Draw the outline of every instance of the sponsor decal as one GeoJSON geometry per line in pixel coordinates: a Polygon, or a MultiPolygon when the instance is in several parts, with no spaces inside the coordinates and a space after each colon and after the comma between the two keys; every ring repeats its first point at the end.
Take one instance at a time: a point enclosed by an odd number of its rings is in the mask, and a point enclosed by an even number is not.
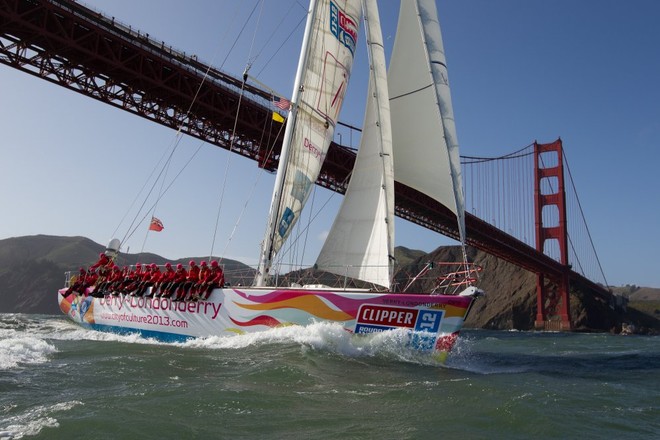
{"type": "Polygon", "coordinates": [[[357,34],[358,26],[357,21],[348,15],[333,2],[331,0],[330,5],[330,31],[354,56],[357,39],[357,34]]]}
{"type": "Polygon", "coordinates": [[[278,232],[281,238],[285,237],[289,228],[294,221],[295,215],[291,208],[287,207],[284,212],[281,218],[279,225],[278,232]]]}
{"type": "Polygon", "coordinates": [[[435,334],[438,332],[444,311],[440,310],[422,310],[411,308],[378,305],[362,304],[357,315],[355,333],[373,333],[398,328],[406,328],[420,332],[427,332],[435,334]]]}
{"type": "Polygon", "coordinates": [[[311,180],[302,172],[300,170],[296,170],[294,180],[291,191],[291,196],[302,204],[304,201],[309,191],[312,184],[311,180]]]}
{"type": "Polygon", "coordinates": [[[123,308],[128,312],[144,310],[145,312],[162,310],[163,312],[174,311],[208,316],[212,320],[216,319],[221,309],[222,304],[208,301],[188,302],[177,302],[173,301],[168,298],[151,298],[126,296],[120,297],[108,295],[98,300],[101,307],[107,307],[106,311],[110,312],[114,309],[121,312],[123,308]]]}
{"type": "Polygon", "coordinates": [[[321,148],[314,144],[309,138],[305,137],[304,139],[304,143],[303,144],[305,149],[309,151],[312,155],[315,158],[322,162],[324,157],[323,153],[321,148]]]}

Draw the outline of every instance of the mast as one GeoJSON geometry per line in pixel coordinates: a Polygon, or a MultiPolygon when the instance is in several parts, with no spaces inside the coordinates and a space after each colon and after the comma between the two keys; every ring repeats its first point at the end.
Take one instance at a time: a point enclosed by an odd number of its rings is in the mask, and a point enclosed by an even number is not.
{"type": "Polygon", "coordinates": [[[302,83],[310,47],[312,26],[315,17],[317,0],[310,0],[310,3],[301,50],[292,94],[290,115],[287,120],[274,188],[265,237],[262,243],[260,256],[260,260],[255,282],[256,286],[263,286],[271,266],[273,257],[272,246],[277,229],[277,220],[279,216],[279,208],[290,151],[290,146],[293,135],[302,83]]]}
{"type": "Polygon", "coordinates": [[[459,148],[452,105],[445,54],[435,0],[417,0],[418,12],[423,32],[430,71],[435,87],[437,103],[443,123],[443,135],[446,141],[456,206],[456,212],[460,241],[464,249],[466,240],[465,227],[464,200],[460,162],[460,157],[458,153],[459,148]]]}

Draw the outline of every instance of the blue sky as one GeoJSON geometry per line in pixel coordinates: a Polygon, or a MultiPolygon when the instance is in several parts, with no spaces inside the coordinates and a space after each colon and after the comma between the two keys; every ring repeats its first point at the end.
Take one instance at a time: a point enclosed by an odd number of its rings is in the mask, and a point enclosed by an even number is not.
{"type": "MultiPolygon", "coordinates": [[[[618,1],[602,0],[438,0],[461,153],[473,156],[499,156],[534,142],[550,142],[561,136],[600,261],[610,285],[632,284],[660,287],[659,235],[660,184],[656,173],[660,132],[660,27],[660,2],[653,0],[618,1]]],[[[39,234],[86,236],[104,245],[114,235],[122,237],[128,225],[119,223],[159,158],[175,140],[174,131],[5,66],[0,66],[0,205],[4,214],[0,226],[0,238],[39,234]]],[[[259,172],[253,162],[184,136],[177,151],[177,163],[182,164],[201,146],[199,152],[155,210],[165,225],[165,231],[145,237],[146,223],[126,242],[130,252],[143,250],[174,258],[210,253],[218,210],[221,214],[212,253],[255,263],[272,189],[273,175],[259,172]]],[[[228,53],[254,3],[245,0],[180,2],[172,0],[114,1],[86,0],[88,6],[231,73],[240,74],[250,59],[253,63],[251,73],[287,97],[291,92],[304,10],[297,2],[267,0],[243,31],[233,52],[228,53]],[[271,61],[271,56],[291,31],[296,31],[271,61]]],[[[325,206],[310,229],[301,239],[307,242],[304,260],[313,263],[340,197],[320,189],[314,194],[312,212],[325,206]]],[[[364,43],[362,39],[341,121],[361,126],[366,82],[364,43]]],[[[398,219],[396,244],[427,251],[453,241],[398,219]]],[[[380,0],[386,49],[393,44],[398,2],[380,0]]]]}

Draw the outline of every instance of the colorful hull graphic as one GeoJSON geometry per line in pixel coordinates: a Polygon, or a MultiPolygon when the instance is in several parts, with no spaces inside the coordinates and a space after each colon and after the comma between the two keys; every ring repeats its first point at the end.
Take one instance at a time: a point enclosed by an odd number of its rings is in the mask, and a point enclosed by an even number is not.
{"type": "Polygon", "coordinates": [[[65,289],[60,290],[58,297],[61,310],[75,322],[89,328],[122,333],[136,332],[165,341],[183,340],[194,337],[221,336],[264,331],[275,327],[291,325],[307,325],[317,322],[338,322],[347,331],[357,334],[367,334],[396,329],[410,329],[410,343],[417,349],[445,352],[453,345],[473,299],[471,296],[461,296],[409,294],[384,294],[348,291],[293,289],[222,288],[214,290],[207,300],[179,302],[164,298],[107,295],[101,298],[75,295],[63,296],[65,289]]]}

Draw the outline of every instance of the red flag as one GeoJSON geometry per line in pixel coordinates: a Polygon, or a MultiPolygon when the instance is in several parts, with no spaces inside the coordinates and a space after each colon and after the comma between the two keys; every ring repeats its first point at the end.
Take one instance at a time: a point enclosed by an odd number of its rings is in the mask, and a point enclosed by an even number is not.
{"type": "Polygon", "coordinates": [[[164,228],[163,223],[158,218],[154,217],[152,217],[151,222],[148,230],[152,230],[158,232],[162,231],[164,228]]]}

